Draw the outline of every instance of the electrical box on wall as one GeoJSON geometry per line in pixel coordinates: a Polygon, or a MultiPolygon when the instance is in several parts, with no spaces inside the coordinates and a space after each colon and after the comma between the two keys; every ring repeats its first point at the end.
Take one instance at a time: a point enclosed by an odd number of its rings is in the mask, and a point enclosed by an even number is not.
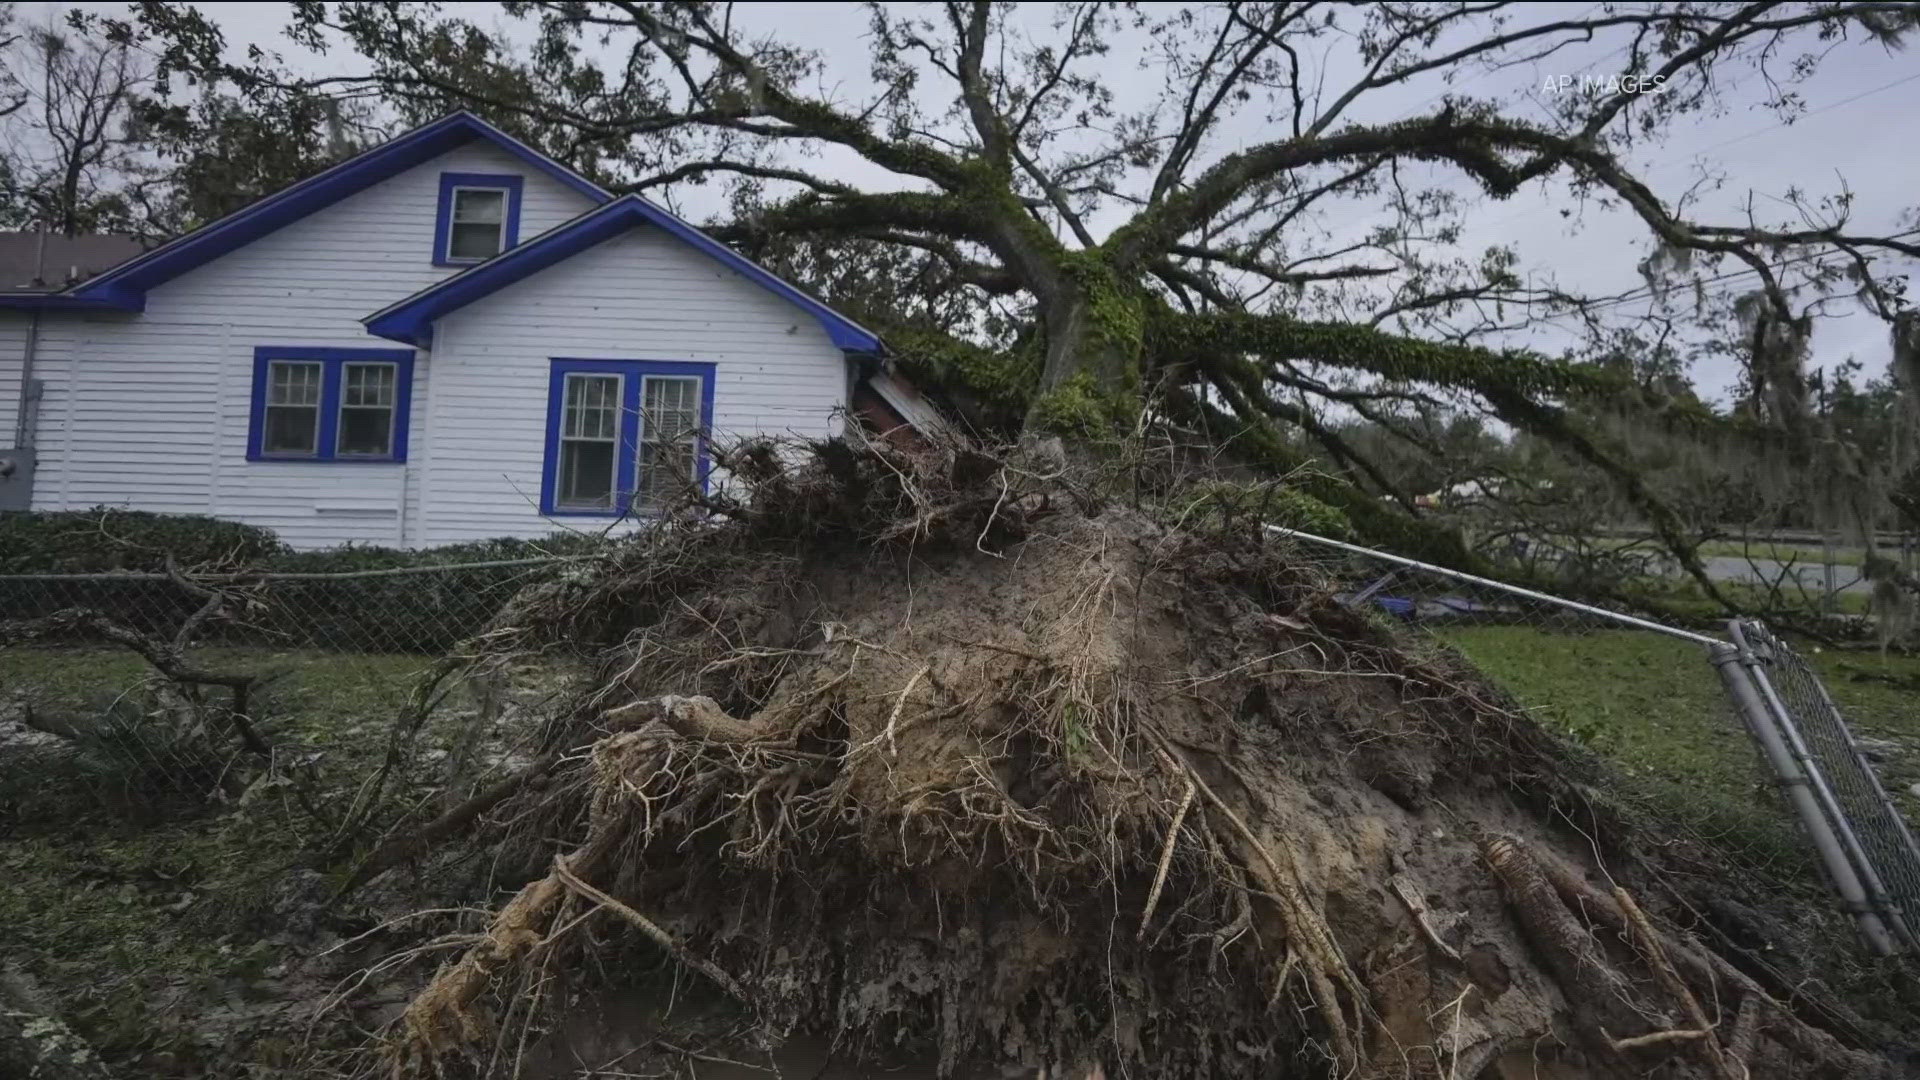
{"type": "Polygon", "coordinates": [[[31,509],[35,454],[32,448],[9,449],[0,447],[0,511],[25,511],[31,509]]]}

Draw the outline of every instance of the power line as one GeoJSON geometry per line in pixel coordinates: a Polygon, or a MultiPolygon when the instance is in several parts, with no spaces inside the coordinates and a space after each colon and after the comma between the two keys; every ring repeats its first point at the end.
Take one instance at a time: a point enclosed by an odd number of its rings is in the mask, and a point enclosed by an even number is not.
{"type": "Polygon", "coordinates": [[[1702,154],[1742,142],[1781,127],[1786,127],[1808,118],[1845,106],[1916,80],[1920,80],[1920,71],[1913,74],[1819,108],[1799,115],[1789,120],[1784,120],[1762,127],[1725,141],[1702,148],[1695,153],[1702,154]]]}
{"type": "MultiPolygon", "coordinates": [[[[1663,290],[1648,286],[1623,295],[1583,307],[1582,312],[1600,312],[1653,297],[1663,290]]],[[[1693,288],[1750,277],[1757,281],[1759,272],[1751,267],[1705,278],[1693,284],[1693,288]]],[[[1783,260],[1776,269],[1804,262],[1824,264],[1826,260],[1842,257],[1833,252],[1818,252],[1783,260]]],[[[1886,239],[1897,240],[1920,236],[1920,227],[1892,235],[1886,239]]],[[[1701,295],[1720,295],[1731,290],[1723,288],[1703,291],[1701,295]]]]}

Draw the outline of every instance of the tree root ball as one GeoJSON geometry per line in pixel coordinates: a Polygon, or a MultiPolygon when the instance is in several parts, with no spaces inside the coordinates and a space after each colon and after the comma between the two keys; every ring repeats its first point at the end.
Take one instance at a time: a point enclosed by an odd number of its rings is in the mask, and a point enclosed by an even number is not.
{"type": "MultiPolygon", "coordinates": [[[[795,464],[762,462],[759,492],[724,523],[664,535],[517,612],[522,644],[591,627],[610,645],[595,686],[549,723],[542,752],[564,755],[545,783],[509,797],[482,842],[525,861],[532,878],[470,950],[423,989],[386,1041],[395,1074],[489,1066],[501,1023],[558,1031],[553,1014],[653,963],[730,1000],[765,1038],[820,1035],[846,1054],[914,1052],[939,1076],[1363,1077],[1717,1076],[1715,1060],[1754,1076],[1870,1076],[1885,1065],[1809,1025],[1699,943],[1661,923],[1665,972],[1657,972],[1609,900],[1613,923],[1581,896],[1596,847],[1564,824],[1593,779],[1497,691],[1446,653],[1347,609],[1291,549],[1246,535],[1184,533],[1137,509],[1092,505],[995,467],[919,461],[887,447],[841,447],[795,464]],[[1711,1008],[1712,1029],[1692,1031],[1676,978],[1711,1008]]],[[[1631,890],[1639,879],[1624,854],[1607,869],[1631,890]]]]}

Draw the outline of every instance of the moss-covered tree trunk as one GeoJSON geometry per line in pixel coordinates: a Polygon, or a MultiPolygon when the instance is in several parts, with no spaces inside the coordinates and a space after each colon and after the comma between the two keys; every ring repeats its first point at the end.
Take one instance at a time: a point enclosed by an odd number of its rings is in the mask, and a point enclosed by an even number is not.
{"type": "Polygon", "coordinates": [[[1060,258],[1054,283],[1040,298],[1047,340],[1040,382],[1025,419],[1028,432],[1083,439],[1095,438],[1132,427],[1141,410],[1144,358],[1144,297],[1122,283],[1126,280],[1096,251],[1068,253],[1060,258]]]}

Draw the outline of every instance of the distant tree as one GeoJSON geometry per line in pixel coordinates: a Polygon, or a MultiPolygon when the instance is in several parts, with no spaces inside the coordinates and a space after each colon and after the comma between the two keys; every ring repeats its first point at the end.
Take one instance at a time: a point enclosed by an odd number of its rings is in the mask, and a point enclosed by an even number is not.
{"type": "Polygon", "coordinates": [[[100,40],[51,23],[0,35],[0,149],[0,224],[15,229],[41,227],[68,234],[124,227],[129,212],[118,183],[135,165],[139,142],[129,127],[132,105],[151,76],[144,58],[123,44],[100,40]]]}
{"type": "Polygon", "coordinates": [[[133,112],[150,162],[129,181],[125,197],[141,209],[135,220],[140,234],[151,239],[166,238],[218,219],[364,149],[381,134],[366,111],[354,103],[311,94],[279,95],[252,99],[204,88],[197,98],[179,103],[162,93],[144,96],[133,112]]]}

